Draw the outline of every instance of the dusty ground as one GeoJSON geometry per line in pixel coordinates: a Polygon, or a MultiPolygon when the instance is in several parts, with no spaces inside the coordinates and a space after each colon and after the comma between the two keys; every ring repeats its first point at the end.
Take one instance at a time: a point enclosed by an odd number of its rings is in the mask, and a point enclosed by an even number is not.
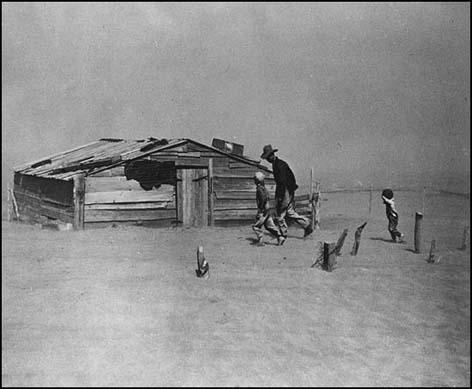
{"type": "Polygon", "coordinates": [[[294,226],[290,230],[290,238],[283,247],[276,247],[267,235],[264,248],[251,245],[252,232],[249,227],[194,229],[155,229],[140,227],[112,228],[74,232],[47,231],[34,226],[2,222],[2,385],[7,386],[103,386],[255,386],[468,386],[470,382],[470,250],[459,251],[463,226],[470,222],[469,198],[439,195],[428,196],[424,224],[425,247],[435,237],[441,261],[437,264],[426,264],[427,254],[412,253],[414,213],[421,205],[421,199],[411,191],[396,194],[400,225],[408,240],[405,245],[389,243],[384,210],[376,198],[371,219],[366,218],[366,194],[335,194],[322,204],[322,230],[306,241],[301,239],[302,231],[294,226]],[[350,230],[336,269],[331,274],[311,267],[320,240],[336,240],[344,227],[350,230]],[[197,244],[203,244],[210,267],[210,280],[195,278],[197,244]],[[364,231],[358,257],[350,257],[354,229],[365,220],[370,220],[364,231]]]}

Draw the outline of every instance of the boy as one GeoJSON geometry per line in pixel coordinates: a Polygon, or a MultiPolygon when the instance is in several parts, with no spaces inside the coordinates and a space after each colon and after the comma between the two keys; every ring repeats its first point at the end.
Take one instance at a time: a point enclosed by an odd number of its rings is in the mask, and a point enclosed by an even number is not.
{"type": "Polygon", "coordinates": [[[270,213],[269,200],[269,194],[265,186],[264,181],[265,175],[261,172],[256,172],[254,176],[254,181],[256,185],[256,201],[258,209],[256,217],[256,223],[252,227],[252,228],[256,234],[257,238],[256,244],[263,245],[262,241],[263,233],[262,226],[264,226],[271,234],[279,239],[281,235],[280,231],[275,224],[273,219],[270,213]]]}
{"type": "Polygon", "coordinates": [[[403,243],[403,234],[398,231],[397,228],[399,217],[397,212],[395,208],[394,202],[393,191],[390,189],[384,189],[382,192],[382,196],[383,202],[386,207],[386,214],[389,222],[388,229],[391,235],[393,242],[397,242],[397,237],[399,243],[403,243]]]}

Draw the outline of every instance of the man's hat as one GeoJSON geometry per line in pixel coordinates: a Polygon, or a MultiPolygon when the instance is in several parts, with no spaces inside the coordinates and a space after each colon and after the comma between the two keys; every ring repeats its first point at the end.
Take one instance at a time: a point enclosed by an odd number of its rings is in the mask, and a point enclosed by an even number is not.
{"type": "Polygon", "coordinates": [[[264,159],[265,159],[270,155],[278,151],[278,149],[272,149],[272,146],[270,144],[263,147],[263,153],[261,154],[261,158],[264,159]]]}

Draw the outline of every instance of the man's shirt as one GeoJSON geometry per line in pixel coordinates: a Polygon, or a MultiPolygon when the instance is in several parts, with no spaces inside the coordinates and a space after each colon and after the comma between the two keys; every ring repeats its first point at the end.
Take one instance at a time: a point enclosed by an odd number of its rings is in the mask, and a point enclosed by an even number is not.
{"type": "Polygon", "coordinates": [[[286,162],[276,157],[272,164],[273,171],[274,177],[276,184],[276,192],[275,194],[276,198],[283,198],[286,190],[292,195],[298,187],[295,177],[292,171],[286,162]]]}

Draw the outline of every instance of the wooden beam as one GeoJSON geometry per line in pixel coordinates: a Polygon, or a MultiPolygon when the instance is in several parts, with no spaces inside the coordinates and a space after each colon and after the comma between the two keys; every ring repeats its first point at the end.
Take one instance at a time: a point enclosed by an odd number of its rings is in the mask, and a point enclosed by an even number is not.
{"type": "Polygon", "coordinates": [[[74,229],[78,230],[84,228],[84,209],[85,187],[85,178],[83,174],[79,174],[74,176],[74,187],[73,191],[74,205],[74,229]]]}
{"type": "Polygon", "coordinates": [[[209,158],[208,161],[208,222],[209,226],[213,226],[214,224],[214,202],[213,181],[213,158],[209,158]]]}
{"type": "Polygon", "coordinates": [[[10,189],[11,196],[13,203],[16,219],[20,219],[19,209],[18,206],[15,196],[14,191],[10,189]]]}
{"type": "Polygon", "coordinates": [[[8,221],[11,222],[12,220],[12,203],[10,190],[11,190],[9,186],[7,188],[7,201],[8,217],[8,221]]]}

